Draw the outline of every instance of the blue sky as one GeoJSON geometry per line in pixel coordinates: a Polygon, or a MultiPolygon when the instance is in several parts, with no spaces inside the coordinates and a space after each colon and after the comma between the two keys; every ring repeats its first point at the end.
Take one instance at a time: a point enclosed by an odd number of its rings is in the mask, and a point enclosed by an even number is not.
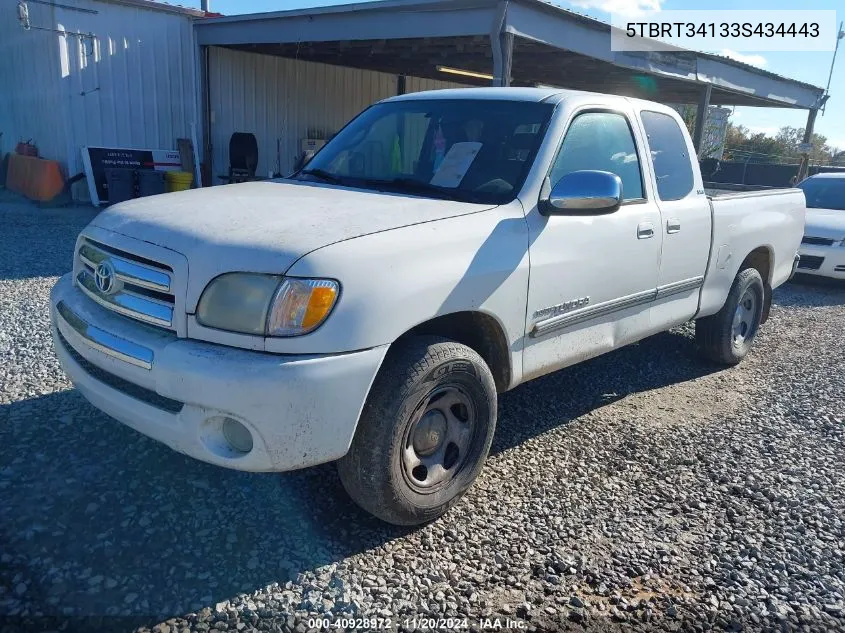
{"type": "MultiPolygon", "coordinates": [[[[610,19],[610,11],[638,6],[648,9],[678,10],[683,9],[751,9],[762,10],[797,9],[837,9],[837,23],[845,18],[845,6],[841,0],[807,0],[799,5],[793,0],[709,0],[705,6],[698,0],[561,0],[555,3],[607,21],[610,19]]],[[[736,54],[740,59],[779,74],[819,86],[826,84],[832,56],[832,52],[755,52],[744,51],[736,54]]],[[[815,131],[828,137],[830,144],[845,151],[845,39],[841,44],[830,89],[831,96],[824,115],[817,119],[815,131]]],[[[783,125],[802,127],[806,124],[806,110],[743,107],[736,109],[731,119],[734,124],[741,124],[753,130],[773,134],[783,125]]],[[[261,12],[344,3],[342,0],[211,0],[211,9],[227,14],[261,12]]],[[[199,7],[199,0],[187,1],[182,4],[199,7]]]]}

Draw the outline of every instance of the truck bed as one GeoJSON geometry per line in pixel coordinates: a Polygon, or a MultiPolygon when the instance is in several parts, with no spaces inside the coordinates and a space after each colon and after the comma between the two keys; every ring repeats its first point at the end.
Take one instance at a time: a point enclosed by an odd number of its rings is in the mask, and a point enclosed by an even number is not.
{"type": "Polygon", "coordinates": [[[794,191],[793,188],[770,187],[757,185],[747,185],[728,183],[706,182],[704,184],[706,195],[711,198],[739,197],[754,196],[787,192],[794,191]]]}
{"type": "Polygon", "coordinates": [[[767,281],[773,289],[786,281],[792,272],[793,261],[803,234],[805,202],[803,191],[799,189],[779,188],[769,188],[746,191],[711,190],[704,187],[710,201],[712,220],[711,253],[701,295],[699,316],[706,316],[719,310],[724,303],[729,289],[745,257],[754,250],[766,250],[770,267],[767,281]],[[765,234],[765,239],[761,242],[761,234],[765,234]]]}

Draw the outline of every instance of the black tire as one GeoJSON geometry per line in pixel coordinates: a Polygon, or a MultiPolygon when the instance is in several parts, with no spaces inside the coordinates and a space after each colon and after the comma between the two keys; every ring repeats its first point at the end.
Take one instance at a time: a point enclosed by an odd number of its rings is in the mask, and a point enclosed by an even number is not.
{"type": "Polygon", "coordinates": [[[765,290],[763,281],[757,269],[747,268],[737,274],[724,305],[716,314],[696,320],[696,339],[700,352],[705,358],[724,365],[735,365],[742,361],[750,351],[761,322],[765,298],[765,290]],[[739,326],[740,338],[734,328],[740,306],[742,300],[744,308],[742,312],[747,315],[747,321],[740,319],[739,326]],[[749,302],[754,305],[748,309],[749,302]]]}
{"type": "Polygon", "coordinates": [[[492,374],[483,359],[469,347],[440,337],[419,336],[400,343],[390,350],[375,380],[362,412],[349,452],[338,463],[338,471],[344,487],[352,499],[364,509],[384,521],[398,525],[416,525],[428,522],[440,516],[456,503],[477,477],[488,454],[494,433],[497,413],[497,394],[492,374]],[[446,468],[432,468],[431,474],[420,466],[409,468],[417,456],[417,440],[421,437],[423,453],[432,449],[432,437],[438,448],[422,459],[433,459],[442,452],[446,468]],[[457,428],[461,444],[451,442],[450,431],[457,428]],[[448,409],[438,408],[438,402],[454,402],[448,409]],[[445,479],[435,486],[435,473],[445,479]]]}

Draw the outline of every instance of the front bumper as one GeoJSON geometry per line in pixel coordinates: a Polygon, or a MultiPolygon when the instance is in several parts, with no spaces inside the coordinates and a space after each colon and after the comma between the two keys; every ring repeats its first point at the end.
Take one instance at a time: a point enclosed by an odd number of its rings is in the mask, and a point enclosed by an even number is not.
{"type": "Polygon", "coordinates": [[[275,355],[178,338],[175,334],[136,322],[98,306],[74,287],[70,273],[61,278],[51,291],[51,321],[55,349],[61,365],[79,391],[97,408],[136,430],[180,452],[209,463],[245,471],[286,471],[338,459],[347,452],[369,389],[387,351],[387,346],[337,355],[275,355]],[[251,432],[253,449],[245,454],[235,451],[226,441],[220,426],[225,418],[237,420],[251,432]]]}
{"type": "Polygon", "coordinates": [[[837,246],[815,246],[802,244],[799,251],[801,258],[795,273],[822,276],[837,279],[845,279],[845,247],[837,246]]]}

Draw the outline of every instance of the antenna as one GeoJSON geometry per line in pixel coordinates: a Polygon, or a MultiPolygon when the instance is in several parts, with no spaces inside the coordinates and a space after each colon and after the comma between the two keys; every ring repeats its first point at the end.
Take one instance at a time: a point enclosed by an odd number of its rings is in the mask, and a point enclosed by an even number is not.
{"type": "MultiPolygon", "coordinates": [[[[845,26],[845,21],[840,22],[839,29],[837,35],[837,39],[831,63],[829,75],[825,91],[825,96],[829,95],[829,89],[831,81],[839,45],[839,43],[845,36],[845,30],[843,30],[843,26],[845,26]]],[[[824,113],[826,106],[826,99],[821,111],[824,113]]]]}

